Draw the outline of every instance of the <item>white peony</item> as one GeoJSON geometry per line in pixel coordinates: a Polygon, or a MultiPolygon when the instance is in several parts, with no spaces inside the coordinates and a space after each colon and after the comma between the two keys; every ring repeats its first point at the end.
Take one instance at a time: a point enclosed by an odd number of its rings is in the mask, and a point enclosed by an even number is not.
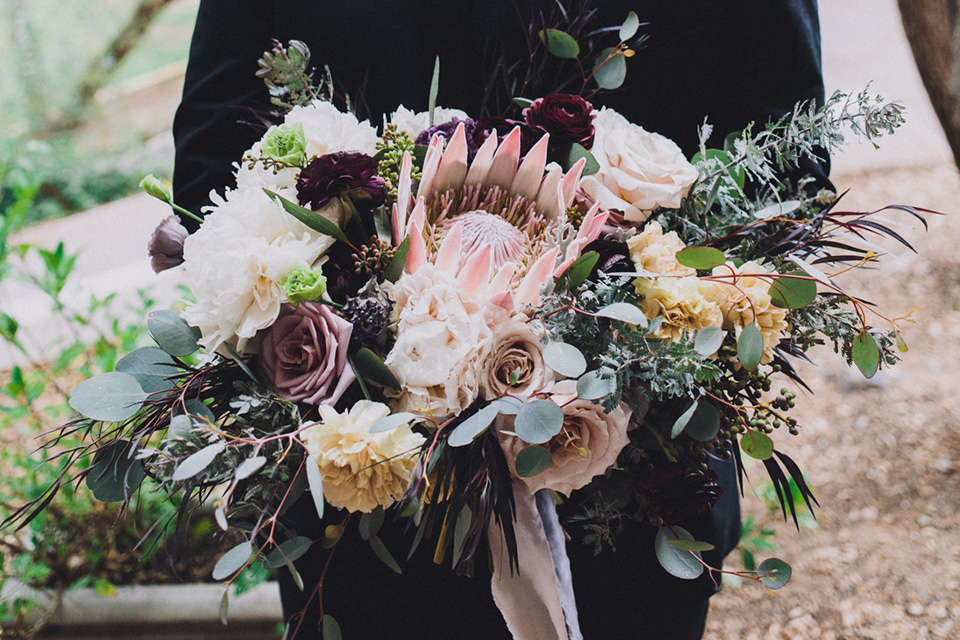
{"type": "Polygon", "coordinates": [[[405,424],[386,432],[370,433],[370,428],[379,420],[391,414],[389,408],[383,404],[361,399],[348,411],[340,413],[328,405],[319,406],[320,421],[303,430],[301,437],[312,459],[319,467],[323,484],[324,497],[332,506],[354,512],[372,512],[377,506],[388,507],[403,494],[416,463],[416,454],[426,438],[415,433],[405,424]]]}
{"type": "Polygon", "coordinates": [[[698,176],[697,170],[687,161],[679,147],[672,141],[659,134],[648,132],[613,110],[604,108],[598,112],[594,121],[596,136],[591,151],[601,167],[596,174],[583,178],[581,184],[584,192],[604,208],[622,211],[627,221],[640,222],[646,220],[650,212],[659,207],[677,208],[698,176]]]}
{"type": "MultiPolygon", "coordinates": [[[[401,105],[391,116],[390,123],[396,125],[400,131],[406,133],[413,139],[430,126],[429,111],[415,113],[401,105]]],[[[455,118],[462,120],[468,119],[468,115],[461,110],[436,107],[434,114],[434,124],[443,124],[455,118]]]]}
{"type": "Polygon", "coordinates": [[[201,330],[201,345],[210,353],[228,342],[239,351],[248,350],[249,342],[259,331],[273,324],[285,299],[278,282],[294,268],[314,266],[334,241],[311,230],[283,210],[281,206],[259,190],[228,191],[226,199],[216,197],[200,229],[184,240],[184,261],[185,279],[195,298],[183,312],[184,320],[201,330]]]}
{"type": "Polygon", "coordinates": [[[475,401],[479,395],[482,365],[490,348],[493,336],[484,306],[461,290],[455,278],[428,263],[413,273],[406,273],[387,290],[395,301],[395,313],[398,319],[396,342],[384,362],[402,383],[403,391],[394,394],[398,399],[396,410],[429,414],[439,418],[458,414],[475,401]]]}

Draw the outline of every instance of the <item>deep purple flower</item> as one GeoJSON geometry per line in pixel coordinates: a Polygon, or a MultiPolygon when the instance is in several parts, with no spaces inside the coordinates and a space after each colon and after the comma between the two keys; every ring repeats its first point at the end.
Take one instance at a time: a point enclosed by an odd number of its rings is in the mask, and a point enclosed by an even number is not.
{"type": "Polygon", "coordinates": [[[639,475],[639,488],[656,524],[661,525],[670,525],[679,524],[688,518],[713,508],[717,503],[723,491],[717,482],[719,478],[714,471],[689,468],[677,463],[661,463],[639,475]]]}
{"type": "Polygon", "coordinates": [[[156,274],[184,263],[183,254],[183,244],[188,234],[177,216],[171,215],[163,220],[154,231],[148,243],[148,253],[151,259],[151,265],[156,274]]]}
{"type": "Polygon", "coordinates": [[[259,364],[265,383],[271,391],[286,399],[317,405],[336,403],[355,378],[352,368],[348,366],[347,355],[353,326],[323,303],[304,302],[294,306],[286,303],[282,305],[277,320],[264,334],[259,353],[259,364]]]}
{"type": "Polygon", "coordinates": [[[550,150],[557,150],[576,142],[589,150],[594,142],[595,130],[592,122],[594,118],[592,105],[580,96],[569,94],[553,94],[535,100],[531,106],[523,110],[525,121],[530,128],[541,133],[550,133],[550,150]]]}
{"type": "Polygon", "coordinates": [[[470,118],[464,120],[454,117],[450,121],[432,126],[419,133],[414,142],[417,145],[428,145],[433,136],[437,134],[441,135],[448,142],[461,122],[464,124],[468,150],[468,162],[472,161],[486,136],[478,138],[477,133],[477,122],[470,118]]]}
{"type": "Polygon", "coordinates": [[[373,157],[359,152],[342,151],[322,156],[313,160],[302,170],[297,183],[298,199],[302,206],[310,205],[315,210],[320,208],[332,198],[348,196],[354,204],[364,204],[371,208],[381,205],[385,198],[383,191],[384,180],[377,175],[378,163],[373,157]]]}
{"type": "Polygon", "coordinates": [[[526,122],[500,117],[481,118],[477,121],[474,136],[478,145],[482,144],[489,136],[496,135],[500,143],[515,128],[519,126],[521,130],[520,156],[524,157],[532,147],[542,136],[542,132],[531,129],[526,122]]]}

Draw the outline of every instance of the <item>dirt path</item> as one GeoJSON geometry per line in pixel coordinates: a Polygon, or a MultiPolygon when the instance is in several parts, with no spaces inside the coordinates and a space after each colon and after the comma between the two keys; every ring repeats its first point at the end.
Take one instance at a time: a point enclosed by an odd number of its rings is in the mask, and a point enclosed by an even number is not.
{"type": "MultiPolygon", "coordinates": [[[[960,177],[953,165],[835,176],[838,189],[852,189],[845,210],[864,210],[895,203],[912,204],[951,214],[931,217],[929,233],[911,232],[905,234],[921,254],[917,256],[897,250],[903,260],[886,260],[881,272],[863,272],[845,277],[846,290],[878,304],[879,309],[895,317],[919,306],[915,325],[906,325],[904,335],[910,348],[901,363],[868,382],[828,351],[817,354],[818,367],[805,366],[801,373],[817,395],[800,395],[795,415],[803,425],[799,437],[782,445],[804,468],[823,508],[819,513],[820,532],[795,529],[777,517],[765,516],[763,505],[749,494],[743,503],[747,511],[776,526],[779,548],[775,554],[793,565],[793,580],[775,596],[751,583],[738,590],[728,589],[714,598],[706,640],[822,639],[826,640],[960,638],[960,393],[960,226],[960,177]]],[[[906,216],[887,216],[906,222],[906,216]]]]}

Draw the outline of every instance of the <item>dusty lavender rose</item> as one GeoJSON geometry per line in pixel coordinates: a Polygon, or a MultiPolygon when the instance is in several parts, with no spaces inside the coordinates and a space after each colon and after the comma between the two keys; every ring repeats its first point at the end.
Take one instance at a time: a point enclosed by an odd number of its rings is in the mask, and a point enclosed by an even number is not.
{"type": "Polygon", "coordinates": [[[286,399],[316,405],[333,405],[356,378],[351,367],[347,367],[347,352],[353,326],[338,316],[329,306],[314,302],[303,302],[296,306],[284,303],[281,307],[278,318],[264,334],[260,349],[259,362],[264,380],[271,391],[286,399]]]}
{"type": "Polygon", "coordinates": [[[382,204],[385,196],[383,192],[384,180],[377,175],[378,163],[373,157],[359,152],[341,151],[317,157],[303,169],[297,182],[298,201],[304,206],[310,205],[314,210],[322,207],[333,198],[349,196],[354,203],[362,202],[372,208],[382,204]]]}
{"type": "Polygon", "coordinates": [[[542,354],[544,345],[541,341],[541,336],[531,324],[511,317],[496,324],[494,332],[491,350],[485,361],[480,380],[481,396],[489,400],[497,398],[506,394],[527,395],[541,391],[554,382],[554,374],[544,363],[542,354]],[[515,382],[511,385],[511,380],[515,375],[515,382]]]}
{"type": "Polygon", "coordinates": [[[188,234],[177,216],[171,215],[164,219],[154,231],[148,244],[148,252],[151,259],[151,266],[156,274],[184,263],[183,252],[183,244],[188,234]]]}
{"type": "Polygon", "coordinates": [[[577,142],[588,150],[592,147],[595,134],[593,108],[591,104],[579,96],[570,94],[552,94],[543,98],[539,98],[522,112],[528,126],[541,134],[550,133],[550,150],[556,150],[577,142]]]}

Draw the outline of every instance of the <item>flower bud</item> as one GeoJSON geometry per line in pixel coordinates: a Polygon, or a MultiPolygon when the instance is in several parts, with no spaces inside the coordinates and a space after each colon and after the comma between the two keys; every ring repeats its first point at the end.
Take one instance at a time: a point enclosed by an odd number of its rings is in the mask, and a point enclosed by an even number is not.
{"type": "Polygon", "coordinates": [[[313,269],[302,267],[296,267],[287,274],[281,281],[280,285],[289,302],[296,305],[302,302],[312,302],[321,298],[326,291],[326,279],[319,268],[313,269]]]}
{"type": "Polygon", "coordinates": [[[149,195],[162,201],[168,204],[172,204],[172,198],[170,192],[161,180],[154,175],[148,174],[139,182],[139,187],[149,195]]]}

